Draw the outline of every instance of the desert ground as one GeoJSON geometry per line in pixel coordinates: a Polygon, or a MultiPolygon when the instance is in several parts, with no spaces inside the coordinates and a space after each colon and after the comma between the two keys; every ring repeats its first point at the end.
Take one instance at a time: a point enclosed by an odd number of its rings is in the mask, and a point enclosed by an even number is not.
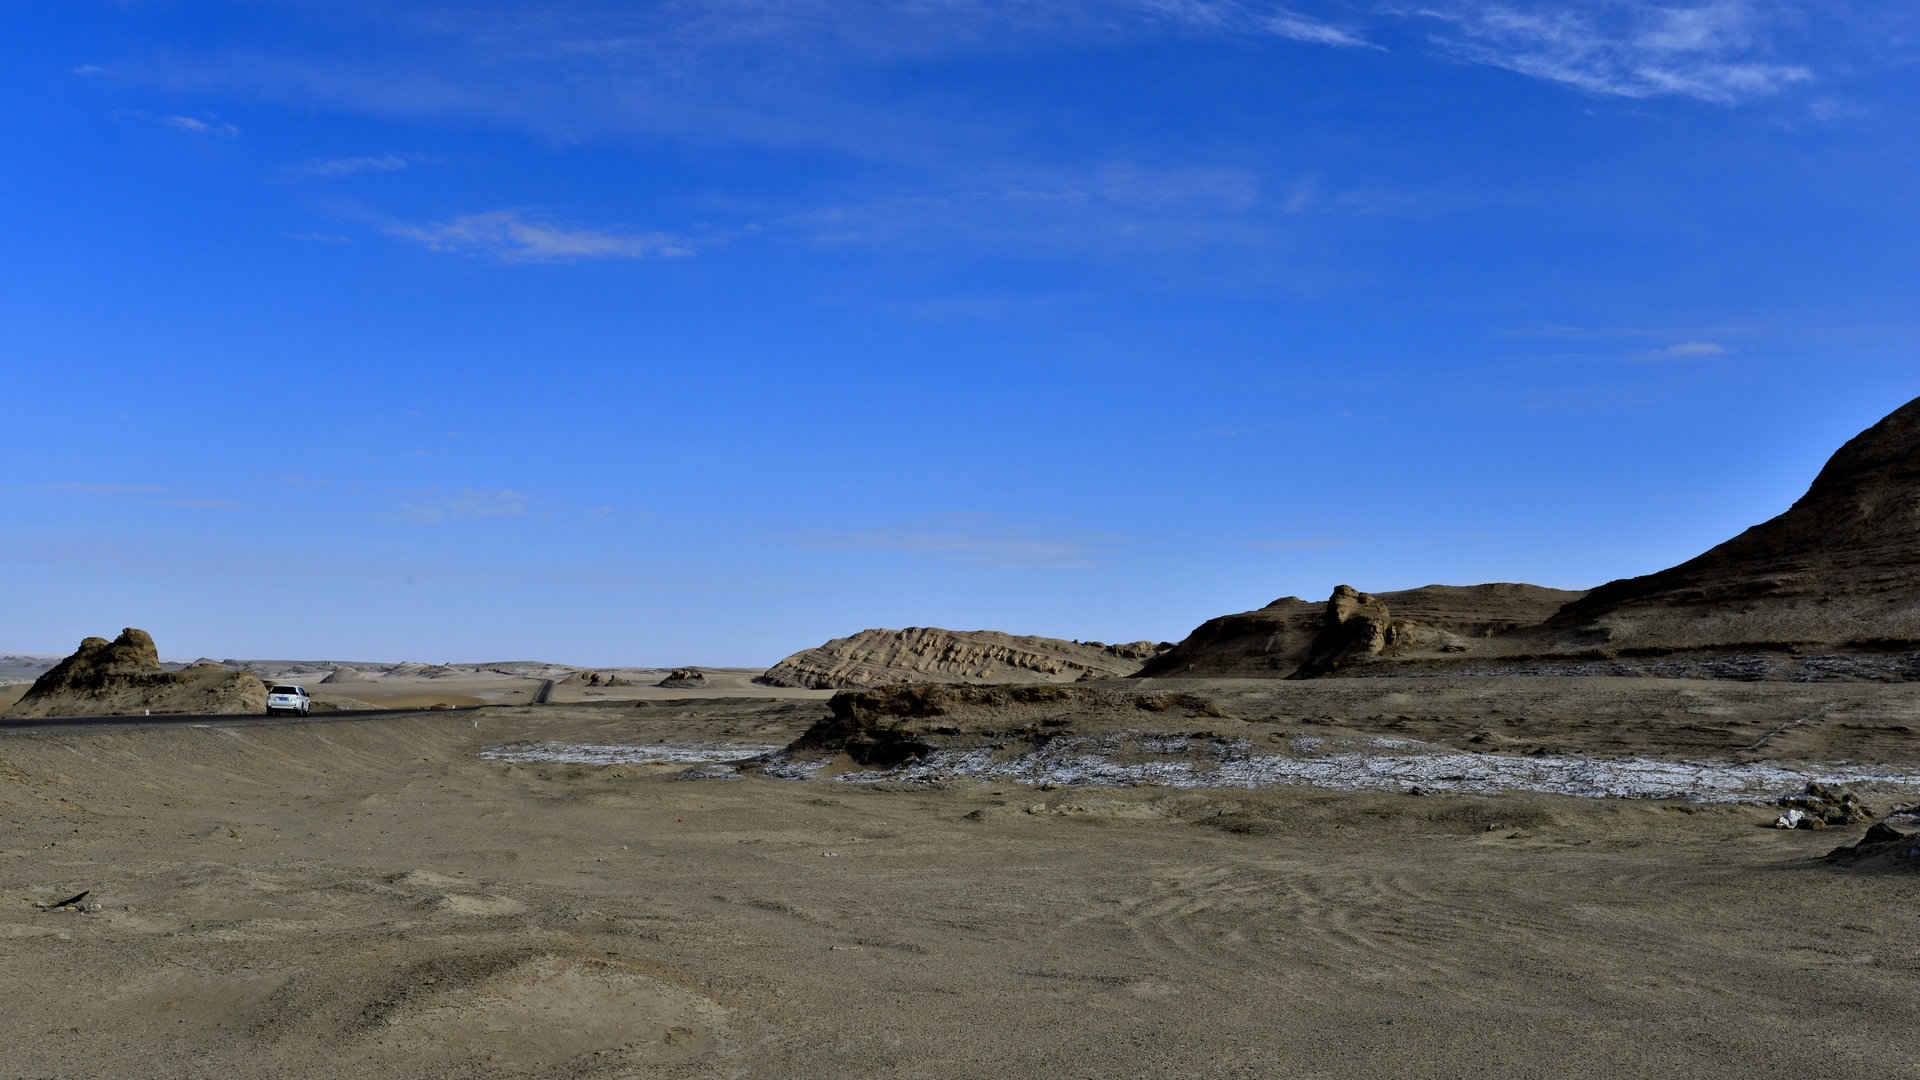
{"type": "MultiPolygon", "coordinates": [[[[1864,828],[1770,829],[1786,780],[1741,793],[1597,798],[1378,775],[1347,788],[1298,782],[1219,787],[1201,746],[1311,756],[1334,744],[1523,764],[1532,759],[1874,773],[1851,787],[1880,814],[1920,799],[1920,689],[1908,684],[1750,684],[1669,679],[1383,679],[1102,684],[1014,711],[1055,739],[1135,734],[1198,762],[1199,783],[1037,783],[1011,772],[876,770],[831,754],[798,771],[776,751],[829,715],[824,694],[571,701],[266,724],[253,721],[0,730],[0,977],[10,989],[0,1077],[843,1077],[1920,1076],[1908,1028],[1920,1008],[1920,925],[1911,916],[1913,873],[1832,865],[1820,857],[1864,828]],[[646,762],[662,744],[684,750],[676,761],[646,762]]],[[[982,737],[959,721],[942,728],[955,744],[982,737]]]]}
{"type": "MultiPolygon", "coordinates": [[[[320,710],[433,708],[532,703],[548,683],[547,702],[666,700],[686,697],[688,690],[656,685],[675,671],[671,668],[613,667],[593,669],[529,662],[490,664],[355,664],[326,661],[228,661],[269,681],[303,684],[320,710]]],[[[759,668],[701,667],[700,695],[710,697],[809,696],[805,693],[754,684],[759,668]]]]}

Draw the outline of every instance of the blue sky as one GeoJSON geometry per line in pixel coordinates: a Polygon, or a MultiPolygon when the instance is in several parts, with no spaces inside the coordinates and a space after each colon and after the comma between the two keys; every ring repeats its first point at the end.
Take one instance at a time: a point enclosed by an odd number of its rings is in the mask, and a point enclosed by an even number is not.
{"type": "Polygon", "coordinates": [[[166,655],[753,664],[868,626],[938,625],[1099,639],[1178,638],[1203,619],[1289,595],[1505,579],[1578,587],[1671,565],[1786,507],[1840,442],[1917,394],[1920,10],[1889,4],[1564,2],[1272,5],[1231,0],[964,0],[508,5],[77,2],[11,11],[15,56],[0,75],[15,133],[0,170],[5,381],[0,650],[52,652],[126,624],[151,629],[166,655]]]}

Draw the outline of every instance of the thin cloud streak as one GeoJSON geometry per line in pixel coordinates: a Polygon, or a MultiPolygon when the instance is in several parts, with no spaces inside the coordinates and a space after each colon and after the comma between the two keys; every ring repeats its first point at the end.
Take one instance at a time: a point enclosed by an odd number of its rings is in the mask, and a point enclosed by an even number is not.
{"type": "Polygon", "coordinates": [[[1280,40],[1347,50],[1379,48],[1351,27],[1301,11],[1233,0],[1089,0],[1052,6],[1012,0],[953,0],[905,7],[862,0],[739,1],[569,13],[482,5],[453,12],[366,8],[347,15],[406,49],[333,55],[283,48],[236,48],[115,62],[115,78],[193,94],[247,93],[260,98],[313,102],[379,116],[481,116],[568,141],[610,135],[657,134],[769,145],[825,145],[855,154],[885,158],[936,156],[956,138],[992,140],[1004,133],[1001,124],[944,111],[932,117],[844,93],[842,73],[872,65],[992,52],[1071,49],[1148,41],[1169,36],[1280,40]]]}
{"type": "Polygon", "coordinates": [[[1302,43],[1337,47],[1382,49],[1355,31],[1293,10],[1282,8],[1263,9],[1231,0],[1138,0],[1138,7],[1145,12],[1187,29],[1198,29],[1238,36],[1271,36],[1302,43]]]}
{"type": "Polygon", "coordinates": [[[382,154],[316,160],[288,166],[284,171],[290,176],[301,178],[327,178],[367,173],[388,173],[401,171],[410,167],[414,159],[406,155],[394,154],[382,154]]]}
{"type": "MultiPolygon", "coordinates": [[[[396,48],[335,55],[289,49],[230,49],[86,66],[88,73],[190,94],[241,93],[389,117],[468,117],[532,130],[565,142],[611,136],[664,136],[776,147],[825,147],[854,157],[948,165],[970,145],[995,146],[1005,138],[1008,119],[957,108],[935,96],[883,103],[845,91],[845,75],[874,67],[1000,52],[1071,51],[1169,39],[1284,42],[1351,53],[1386,51],[1380,42],[1397,33],[1395,59],[1431,53],[1616,98],[1668,97],[1730,105],[1777,95],[1814,80],[1810,49],[1766,0],[1724,0],[1693,6],[1665,6],[1640,0],[1517,0],[1489,5],[1447,0],[1364,9],[1320,3],[1309,10],[1245,0],[1082,0],[1042,5],[1020,0],[951,0],[905,6],[862,0],[724,0],[718,3],[560,11],[483,4],[454,11],[357,7],[345,16],[396,48]]],[[[315,178],[393,171],[414,159],[404,155],[371,155],[308,163],[290,171],[315,178]]],[[[234,126],[182,114],[180,130],[235,135],[234,126]]],[[[1858,34],[1853,25],[1834,19],[1829,33],[1858,34]]]]}
{"type": "Polygon", "coordinates": [[[684,239],[662,232],[637,233],[558,224],[530,219],[511,209],[463,215],[443,222],[423,224],[391,223],[386,230],[390,235],[419,244],[432,251],[490,258],[509,263],[560,262],[593,259],[642,259],[692,256],[693,250],[684,239]]]}
{"type": "Polygon", "coordinates": [[[1427,20],[1439,25],[1431,40],[1442,52],[1464,62],[1494,67],[1598,94],[1634,99],[1674,95],[1725,106],[1779,94],[1794,85],[1814,81],[1814,72],[1805,65],[1770,61],[1768,13],[1754,3],[1728,0],[1692,8],[1675,8],[1642,2],[1594,3],[1579,4],[1455,5],[1399,11],[1401,15],[1427,20]]]}
{"type": "Polygon", "coordinates": [[[199,118],[183,115],[167,115],[159,118],[159,123],[176,130],[193,134],[233,137],[239,135],[239,129],[231,123],[204,120],[199,118]]]}
{"type": "Polygon", "coordinates": [[[1668,356],[1680,358],[1689,358],[1719,356],[1727,355],[1730,350],[1723,345],[1713,342],[1689,342],[1669,346],[1663,352],[1668,356]]]}

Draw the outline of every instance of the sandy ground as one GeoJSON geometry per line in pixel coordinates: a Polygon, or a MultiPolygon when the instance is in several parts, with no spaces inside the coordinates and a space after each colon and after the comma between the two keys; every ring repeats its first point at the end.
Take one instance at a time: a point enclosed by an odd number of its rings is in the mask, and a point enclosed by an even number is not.
{"type": "MultiPolygon", "coordinates": [[[[1766,807],[1517,794],[1428,796],[1279,787],[1248,791],[1026,786],[963,780],[932,786],[767,779],[685,780],[679,766],[513,765],[478,755],[510,742],[783,744],[826,711],[819,701],[715,700],[505,708],[329,723],[0,735],[0,978],[10,990],[0,1076],[837,1077],[1920,1076],[1908,1028],[1920,1008],[1920,924],[1911,918],[1913,875],[1840,872],[1815,858],[1859,831],[1775,832],[1766,807]],[[98,912],[37,909],[85,889],[98,912]]],[[[1920,764],[1920,750],[1887,728],[1915,702],[1875,689],[1830,692],[1824,720],[1780,713],[1802,748],[1841,752],[1865,738],[1882,765],[1920,764]]],[[[1566,749],[1595,743],[1570,704],[1557,722],[1531,689],[1463,686],[1445,691],[1488,716],[1526,717],[1529,739],[1566,749]]],[[[1355,731],[1398,723],[1451,739],[1449,721],[1380,710],[1378,694],[1428,692],[1413,685],[1329,689],[1327,712],[1355,731]]],[[[1700,713],[1680,709],[1605,740],[1605,753],[1696,754],[1700,713]]],[[[1289,705],[1268,717],[1210,721],[1292,731],[1309,712],[1289,705]]],[[[1715,687],[1688,685],[1693,709],[1716,708],[1715,687]]]]}
{"type": "Polygon", "coordinates": [[[460,667],[439,675],[365,673],[365,677],[328,683],[315,679],[305,684],[317,705],[343,709],[460,707],[532,703],[546,681],[551,680],[548,703],[664,701],[685,699],[690,693],[705,698],[806,699],[826,700],[832,692],[766,687],[752,682],[762,669],[702,668],[706,683],[694,689],[657,686],[674,668],[636,668],[562,669],[536,677],[460,667]],[[583,677],[588,674],[614,677],[610,685],[589,685],[583,677]]]}

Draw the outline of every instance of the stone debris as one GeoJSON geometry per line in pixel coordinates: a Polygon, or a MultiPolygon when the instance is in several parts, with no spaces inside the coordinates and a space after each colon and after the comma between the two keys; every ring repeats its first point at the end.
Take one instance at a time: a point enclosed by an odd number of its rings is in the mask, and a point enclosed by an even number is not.
{"type": "Polygon", "coordinates": [[[1780,798],[1776,804],[1787,809],[1773,823],[1773,828],[1819,830],[1871,821],[1874,815],[1852,792],[1841,792],[1818,782],[1808,782],[1802,792],[1780,798]]]}

